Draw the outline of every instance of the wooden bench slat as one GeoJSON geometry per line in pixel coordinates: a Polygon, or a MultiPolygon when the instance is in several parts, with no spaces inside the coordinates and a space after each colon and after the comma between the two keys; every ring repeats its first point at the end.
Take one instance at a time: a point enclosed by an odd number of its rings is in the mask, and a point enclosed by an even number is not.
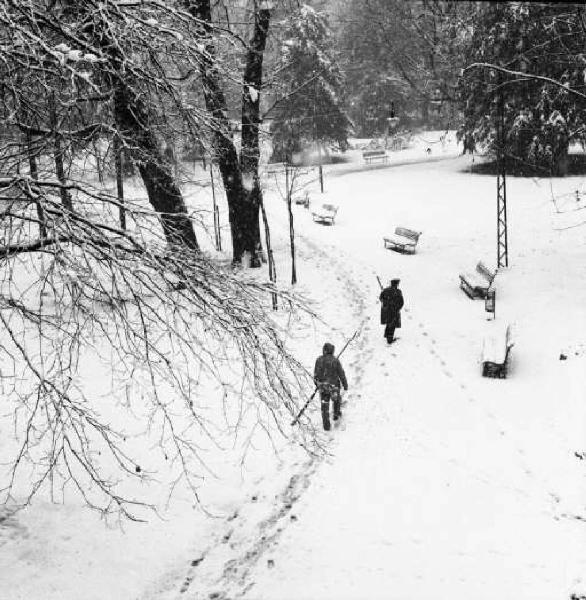
{"type": "Polygon", "coordinates": [[[416,243],[421,233],[413,230],[401,227],[397,227],[395,230],[395,235],[404,236],[413,239],[416,243]]]}

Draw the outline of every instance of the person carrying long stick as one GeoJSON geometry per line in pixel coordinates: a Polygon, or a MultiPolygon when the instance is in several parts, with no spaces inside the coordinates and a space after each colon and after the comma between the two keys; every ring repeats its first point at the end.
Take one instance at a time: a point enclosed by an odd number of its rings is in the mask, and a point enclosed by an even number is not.
{"type": "Polygon", "coordinates": [[[384,336],[387,340],[387,344],[392,344],[395,340],[394,335],[395,329],[401,327],[401,314],[400,312],[404,305],[404,299],[401,291],[398,287],[400,280],[396,278],[390,280],[388,287],[383,288],[380,278],[377,275],[377,279],[381,288],[379,299],[381,303],[381,324],[385,326],[384,336]]]}
{"type": "Polygon", "coordinates": [[[333,420],[336,421],[341,417],[341,386],[345,393],[348,389],[348,385],[345,373],[340,361],[334,354],[334,347],[331,343],[326,342],[323,347],[323,354],[317,358],[314,370],[314,381],[320,393],[322,419],[324,430],[328,431],[331,427],[330,422],[330,403],[333,403],[333,420]]]}
{"type": "MultiPolygon", "coordinates": [[[[319,385],[315,378],[315,368],[314,371],[314,379],[316,386],[313,393],[305,403],[297,415],[291,423],[292,426],[298,423],[301,417],[315,396],[319,389],[319,385]]],[[[347,341],[342,349],[339,353],[337,357],[333,357],[334,347],[331,352],[332,358],[339,362],[339,358],[346,349],[350,343],[354,340],[361,330],[364,323],[364,321],[361,325],[347,341]]],[[[344,388],[346,392],[347,389],[347,380],[344,388]]],[[[317,362],[322,357],[318,357],[316,361],[316,365],[317,367],[317,362]]],[[[328,404],[328,421],[329,419],[329,402],[328,404]]],[[[341,404],[341,397],[340,399],[340,406],[341,404]]],[[[326,344],[324,346],[324,350],[325,348],[326,344]]],[[[345,373],[344,376],[345,379],[345,373]]],[[[324,426],[325,429],[325,423],[324,426]]]]}

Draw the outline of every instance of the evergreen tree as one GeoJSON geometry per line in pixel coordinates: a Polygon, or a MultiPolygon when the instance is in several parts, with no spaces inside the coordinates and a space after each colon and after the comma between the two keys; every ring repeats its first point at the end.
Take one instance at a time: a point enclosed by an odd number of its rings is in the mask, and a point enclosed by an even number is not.
{"type": "Polygon", "coordinates": [[[334,144],[344,150],[347,146],[347,140],[351,127],[351,123],[345,111],[343,95],[343,78],[333,52],[334,41],[325,16],[307,5],[302,5],[299,11],[291,20],[282,43],[282,59],[283,83],[280,97],[276,102],[273,122],[270,129],[273,143],[273,157],[277,160],[289,160],[310,141],[334,144]]]}
{"type": "Polygon", "coordinates": [[[448,126],[456,97],[457,76],[461,61],[461,47],[468,30],[469,3],[438,0],[423,0],[419,2],[405,2],[401,0],[347,0],[343,13],[343,25],[338,35],[345,59],[343,66],[347,78],[348,94],[352,108],[351,116],[356,122],[362,135],[372,135],[384,131],[393,104],[404,125],[422,124],[448,126]]]}
{"type": "Polygon", "coordinates": [[[475,8],[474,29],[468,47],[466,76],[462,78],[460,92],[466,120],[459,134],[463,137],[471,137],[491,154],[496,151],[497,132],[501,111],[504,119],[504,149],[507,160],[517,171],[562,175],[566,173],[568,148],[572,141],[585,142],[585,125],[582,107],[583,101],[567,89],[582,90],[584,85],[585,61],[583,54],[583,39],[582,20],[585,16],[584,7],[560,3],[480,3],[475,8]],[[558,86],[538,77],[552,79],[558,86]]]}

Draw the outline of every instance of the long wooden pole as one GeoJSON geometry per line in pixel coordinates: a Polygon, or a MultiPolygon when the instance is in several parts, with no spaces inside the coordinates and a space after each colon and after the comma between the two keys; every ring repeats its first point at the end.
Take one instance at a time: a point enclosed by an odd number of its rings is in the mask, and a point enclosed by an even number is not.
{"type": "Polygon", "coordinates": [[[213,203],[213,217],[216,251],[222,251],[221,236],[219,216],[219,210],[216,201],[215,190],[215,186],[213,172],[213,161],[214,160],[210,159],[210,173],[212,193],[213,203]]]}
{"type": "Polygon", "coordinates": [[[286,183],[286,199],[288,211],[289,223],[290,248],[291,254],[291,284],[297,284],[295,249],[294,228],[292,206],[292,191],[294,178],[293,174],[289,172],[289,165],[288,160],[285,165],[286,183]]]}
{"type": "Polygon", "coordinates": [[[113,141],[113,145],[115,165],[117,192],[117,196],[119,212],[119,221],[121,229],[126,230],[126,212],[124,204],[124,163],[123,146],[119,134],[115,132],[113,141]]]}
{"type": "MultiPolygon", "coordinates": [[[[272,283],[276,283],[276,270],[270,237],[270,230],[263,200],[262,199],[260,205],[265,231],[265,238],[267,249],[269,273],[269,278],[272,283]]],[[[277,310],[278,306],[277,301],[277,292],[271,292],[272,300],[272,306],[273,310],[277,310]]]]}

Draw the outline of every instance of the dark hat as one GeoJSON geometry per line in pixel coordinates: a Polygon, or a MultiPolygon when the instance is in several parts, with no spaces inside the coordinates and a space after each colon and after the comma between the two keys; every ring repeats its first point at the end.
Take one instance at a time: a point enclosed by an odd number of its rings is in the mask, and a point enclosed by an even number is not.
{"type": "Polygon", "coordinates": [[[398,284],[400,281],[400,279],[396,278],[392,279],[391,280],[391,284],[398,284]]]}
{"type": "Polygon", "coordinates": [[[326,342],[323,347],[323,353],[326,354],[333,354],[335,349],[332,343],[326,342]]]}

